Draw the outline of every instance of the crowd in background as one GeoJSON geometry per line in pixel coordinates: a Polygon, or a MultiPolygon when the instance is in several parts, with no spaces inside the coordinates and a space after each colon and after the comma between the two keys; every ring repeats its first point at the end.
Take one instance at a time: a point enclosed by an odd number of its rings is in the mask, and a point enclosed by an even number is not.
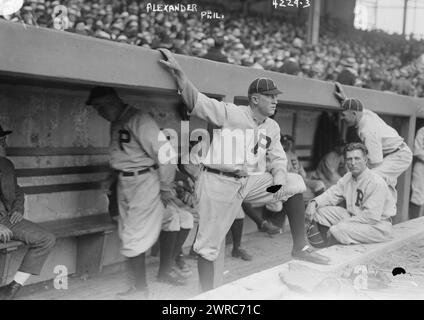
{"type": "Polygon", "coordinates": [[[399,35],[390,35],[381,31],[360,31],[347,26],[336,20],[322,19],[319,42],[317,45],[306,44],[306,22],[279,16],[267,17],[241,14],[240,12],[226,11],[225,7],[214,5],[213,1],[195,1],[202,4],[202,9],[216,10],[225,14],[225,19],[202,19],[199,12],[171,13],[146,12],[147,1],[123,0],[64,0],[60,1],[38,0],[26,0],[20,12],[5,19],[32,25],[54,28],[53,17],[58,14],[56,6],[63,5],[67,8],[66,31],[75,33],[155,49],[163,46],[177,53],[201,57],[214,50],[224,55],[229,63],[329,81],[336,80],[345,84],[398,93],[404,95],[424,97],[424,42],[413,39],[408,40],[399,35]]]}

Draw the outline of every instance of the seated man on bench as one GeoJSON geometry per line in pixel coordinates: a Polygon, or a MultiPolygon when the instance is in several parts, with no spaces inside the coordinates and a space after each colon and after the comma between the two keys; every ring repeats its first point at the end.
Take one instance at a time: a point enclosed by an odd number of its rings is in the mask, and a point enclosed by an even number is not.
{"type": "Polygon", "coordinates": [[[18,186],[13,163],[5,157],[6,137],[12,131],[4,131],[0,126],[0,241],[5,242],[12,240],[21,241],[30,246],[12,282],[0,289],[0,300],[9,300],[13,299],[18,291],[31,275],[39,275],[48,256],[55,243],[55,236],[34,223],[23,218],[24,210],[24,193],[18,186]]]}
{"type": "Polygon", "coordinates": [[[390,194],[387,185],[381,176],[367,168],[368,152],[366,146],[361,143],[352,143],[346,146],[344,153],[349,172],[342,177],[336,184],[319,196],[311,200],[306,210],[306,218],[312,222],[308,229],[308,238],[312,246],[323,247],[338,243],[345,244],[374,243],[386,241],[390,239],[392,231],[391,217],[396,215],[394,207],[390,205],[390,194]],[[345,201],[346,207],[339,206],[345,201]]]}

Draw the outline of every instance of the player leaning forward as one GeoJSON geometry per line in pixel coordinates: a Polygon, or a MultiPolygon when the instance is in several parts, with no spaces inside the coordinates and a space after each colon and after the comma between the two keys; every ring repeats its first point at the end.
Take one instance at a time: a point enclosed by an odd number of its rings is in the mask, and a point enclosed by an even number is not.
{"type": "Polygon", "coordinates": [[[149,114],[125,104],[119,97],[114,89],[109,87],[95,87],[91,91],[86,104],[91,106],[105,119],[111,123],[110,158],[110,166],[119,172],[117,192],[120,216],[118,222],[118,233],[122,243],[121,253],[129,259],[130,274],[134,280],[129,290],[117,295],[121,297],[129,297],[133,294],[141,293],[146,298],[148,295],[148,288],[146,280],[145,259],[145,253],[156,241],[160,232],[165,205],[174,197],[170,187],[175,175],[175,165],[162,163],[159,158],[159,149],[168,143],[165,137],[154,120],[149,114]]]}
{"type": "Polygon", "coordinates": [[[240,106],[211,99],[199,92],[187,78],[180,65],[169,51],[160,49],[168,59],[159,62],[175,77],[179,91],[190,113],[215,125],[222,129],[247,131],[254,130],[265,132],[265,143],[247,143],[242,145],[243,150],[223,150],[235,155],[234,161],[228,164],[219,159],[223,135],[215,133],[207,157],[212,155],[213,159],[208,163],[204,162],[204,168],[199,178],[197,189],[199,200],[199,231],[193,248],[199,254],[198,269],[202,289],[207,290],[213,288],[214,262],[218,256],[225,236],[241,209],[242,202],[261,203],[284,201],[291,228],[294,243],[292,253],[294,257],[317,263],[327,264],[330,260],[314,252],[307,244],[304,225],[305,217],[302,193],[306,188],[302,179],[299,175],[287,173],[287,159],[280,141],[280,129],[278,124],[268,117],[275,113],[277,101],[277,94],[281,93],[275,86],[272,80],[264,78],[257,79],[249,86],[249,106],[240,106]],[[265,190],[272,185],[282,185],[281,189],[273,194],[265,190]],[[256,153],[256,163],[250,161],[246,166],[248,153],[256,153]],[[260,163],[266,163],[262,172],[260,163]]]}
{"type": "Polygon", "coordinates": [[[375,113],[367,109],[363,108],[361,101],[355,98],[347,98],[342,89],[340,84],[336,82],[334,95],[341,104],[342,110],[342,118],[347,125],[356,128],[357,133],[363,144],[367,147],[368,153],[368,167],[381,176],[386,182],[392,195],[391,204],[396,209],[397,195],[396,186],[398,177],[409,168],[412,162],[412,153],[410,149],[404,141],[394,129],[388,125],[375,113]]]}

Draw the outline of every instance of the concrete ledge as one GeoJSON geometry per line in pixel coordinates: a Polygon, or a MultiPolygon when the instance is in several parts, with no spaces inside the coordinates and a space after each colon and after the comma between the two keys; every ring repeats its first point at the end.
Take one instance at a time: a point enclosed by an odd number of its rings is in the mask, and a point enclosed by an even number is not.
{"type": "MultiPolygon", "coordinates": [[[[259,300],[291,299],[296,297],[288,287],[281,282],[280,277],[280,273],[289,271],[294,267],[312,271],[310,275],[312,278],[314,271],[321,274],[335,274],[342,271],[346,267],[360,264],[370,259],[386,252],[391,251],[403,246],[405,243],[419,239],[424,237],[424,216],[398,224],[393,227],[393,240],[384,243],[361,245],[342,246],[340,245],[322,249],[318,252],[331,258],[331,265],[326,266],[295,260],[288,262],[276,267],[259,272],[204,293],[193,298],[195,300],[259,300]]],[[[316,280],[311,278],[312,282],[316,280]]]]}

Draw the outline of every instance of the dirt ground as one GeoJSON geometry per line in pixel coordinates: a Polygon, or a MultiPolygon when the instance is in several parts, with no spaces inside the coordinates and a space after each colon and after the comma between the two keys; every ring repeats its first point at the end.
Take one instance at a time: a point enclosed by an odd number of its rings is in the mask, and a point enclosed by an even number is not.
{"type": "MultiPolygon", "coordinates": [[[[249,275],[284,263],[292,259],[290,254],[292,243],[290,232],[287,231],[281,234],[270,237],[266,233],[258,232],[254,232],[243,236],[242,247],[246,249],[253,257],[253,261],[244,261],[238,258],[231,257],[232,244],[226,245],[226,252],[224,272],[224,282],[227,283],[249,275]]],[[[48,290],[38,289],[36,293],[27,294],[29,290],[24,291],[18,298],[24,300],[73,300],[77,299],[86,300],[102,300],[116,299],[115,293],[124,291],[127,287],[127,273],[121,267],[121,271],[105,274],[92,279],[84,280],[74,278],[70,278],[68,282],[68,289],[64,290],[60,290],[52,289],[48,290]]],[[[158,269],[159,257],[149,257],[148,262],[148,279],[150,294],[150,299],[159,300],[189,299],[200,293],[198,285],[197,262],[194,258],[186,257],[186,261],[193,273],[186,286],[182,286],[178,287],[162,283],[156,281],[156,274],[158,269]]],[[[188,253],[187,247],[184,253],[188,253]]],[[[134,300],[140,297],[134,296],[134,300]]]]}

